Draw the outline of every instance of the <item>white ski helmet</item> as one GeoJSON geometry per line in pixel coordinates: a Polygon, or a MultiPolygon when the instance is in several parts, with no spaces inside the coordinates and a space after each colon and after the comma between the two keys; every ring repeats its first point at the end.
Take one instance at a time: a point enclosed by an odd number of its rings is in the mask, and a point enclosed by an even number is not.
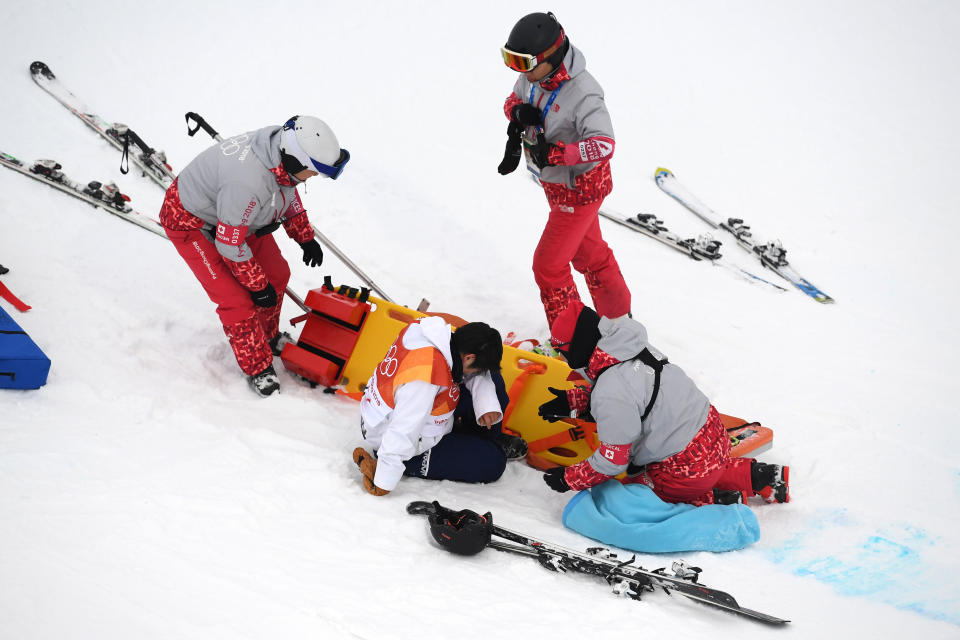
{"type": "Polygon", "coordinates": [[[334,133],[325,122],[316,117],[300,115],[291,118],[284,124],[281,134],[280,149],[282,165],[291,175],[307,169],[314,170],[334,180],[339,176],[350,157],[349,152],[341,148],[334,133]]]}

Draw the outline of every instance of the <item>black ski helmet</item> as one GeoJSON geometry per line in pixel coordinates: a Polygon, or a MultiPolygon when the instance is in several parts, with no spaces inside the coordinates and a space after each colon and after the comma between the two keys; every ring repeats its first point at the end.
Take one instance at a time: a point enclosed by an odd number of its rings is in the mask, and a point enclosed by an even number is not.
{"type": "Polygon", "coordinates": [[[488,512],[482,515],[468,509],[455,512],[442,506],[437,502],[433,502],[435,510],[428,518],[431,534],[438,544],[453,553],[461,555],[475,555],[484,549],[490,541],[492,532],[492,514],[488,512]]]}
{"type": "Polygon", "coordinates": [[[559,67],[568,48],[568,40],[562,27],[552,12],[545,13],[532,13],[525,16],[516,23],[510,33],[504,47],[514,52],[538,56],[555,47],[554,51],[545,56],[541,61],[550,62],[555,69],[559,67]]]}

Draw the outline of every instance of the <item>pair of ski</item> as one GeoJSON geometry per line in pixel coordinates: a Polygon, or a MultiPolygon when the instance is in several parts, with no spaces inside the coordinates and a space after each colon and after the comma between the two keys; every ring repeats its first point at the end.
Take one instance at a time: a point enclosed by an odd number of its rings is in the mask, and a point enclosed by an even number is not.
{"type": "MultiPolygon", "coordinates": [[[[723,220],[682,185],[671,171],[659,167],[655,174],[655,181],[662,190],[715,229],[721,229],[731,234],[738,245],[756,257],[763,266],[773,271],[807,295],[820,303],[833,303],[834,299],[805,279],[786,260],[786,251],[779,242],[759,243],[753,236],[749,226],[745,224],[742,219],[730,218],[723,220]]],[[[786,289],[738,266],[721,261],[720,242],[707,235],[694,239],[684,239],[669,231],[662,220],[651,214],[642,214],[626,218],[613,212],[601,210],[600,215],[659,241],[697,260],[705,260],[732,270],[744,278],[761,283],[782,291],[786,289]]]]}
{"type": "Polygon", "coordinates": [[[0,164],[10,169],[18,172],[110,213],[162,237],[166,236],[160,224],[155,220],[135,210],[128,204],[129,198],[120,193],[116,185],[112,183],[107,184],[95,181],[84,184],[73,181],[64,174],[61,165],[53,160],[39,160],[29,165],[10,154],[0,151],[0,164]]]}
{"type": "MultiPolygon", "coordinates": [[[[680,560],[671,564],[672,574],[663,569],[647,570],[635,564],[636,556],[624,561],[618,561],[616,555],[604,547],[591,547],[584,553],[571,550],[492,524],[492,537],[488,546],[497,550],[533,558],[548,570],[562,572],[572,571],[602,577],[611,585],[615,594],[639,600],[643,591],[651,592],[659,588],[668,593],[676,592],[693,600],[762,622],[773,625],[786,624],[787,620],[742,607],[737,602],[735,598],[726,592],[699,584],[698,580],[701,569],[697,567],[690,567],[680,560]]],[[[415,501],[407,504],[407,512],[414,515],[432,515],[437,511],[432,502],[415,501]]]]}
{"type": "Polygon", "coordinates": [[[664,223],[655,215],[642,213],[632,217],[625,217],[608,209],[600,209],[599,215],[663,243],[695,260],[705,260],[715,265],[729,270],[741,278],[770,287],[781,292],[787,289],[738,266],[722,260],[720,249],[722,243],[705,234],[695,238],[684,239],[668,230],[664,223]]]}
{"type": "MultiPolygon", "coordinates": [[[[141,138],[127,126],[119,123],[110,123],[87,108],[85,104],[59,81],[47,65],[41,61],[34,61],[28,68],[35,83],[56,99],[62,105],[116,148],[124,152],[126,158],[131,141],[137,146],[132,157],[134,162],[140,169],[143,175],[149,178],[164,189],[170,186],[176,176],[166,161],[166,155],[161,151],[157,151],[145,144],[141,138]]],[[[121,172],[127,172],[121,165],[121,172]]]]}
{"type": "MultiPolygon", "coordinates": [[[[165,190],[175,177],[162,152],[158,152],[147,146],[139,136],[123,124],[111,124],[88,109],[76,96],[60,83],[45,63],[37,61],[30,64],[30,71],[34,81],[65,107],[118,149],[122,150],[125,158],[129,157],[128,145],[132,140],[140,151],[135,150],[132,158],[143,174],[165,190]]],[[[54,160],[41,159],[29,165],[10,154],[0,151],[0,164],[6,167],[43,183],[166,239],[166,233],[156,219],[135,210],[128,204],[130,198],[120,192],[116,184],[91,181],[85,185],[69,178],[62,170],[62,165],[54,160]]],[[[288,287],[285,294],[302,309],[308,311],[301,298],[288,287]]]]}

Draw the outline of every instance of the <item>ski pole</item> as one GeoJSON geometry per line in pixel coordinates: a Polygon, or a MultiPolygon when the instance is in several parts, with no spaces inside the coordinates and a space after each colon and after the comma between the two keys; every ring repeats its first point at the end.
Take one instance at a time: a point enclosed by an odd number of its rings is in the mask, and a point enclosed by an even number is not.
{"type": "Polygon", "coordinates": [[[218,142],[222,140],[217,131],[212,128],[200,115],[194,112],[189,112],[185,114],[186,121],[188,125],[188,136],[193,137],[201,127],[202,129],[218,142]],[[195,121],[196,126],[191,128],[191,119],[195,121]]]}
{"type": "MultiPolygon", "coordinates": [[[[315,226],[311,222],[311,226],[317,239],[332,252],[359,278],[373,290],[377,291],[384,300],[393,303],[393,299],[366,274],[315,226]]],[[[201,128],[217,142],[223,142],[222,137],[207,123],[203,117],[194,112],[188,112],[185,116],[188,127],[188,136],[192,136],[201,128]],[[195,121],[195,126],[191,128],[191,120],[195,121]]]]}

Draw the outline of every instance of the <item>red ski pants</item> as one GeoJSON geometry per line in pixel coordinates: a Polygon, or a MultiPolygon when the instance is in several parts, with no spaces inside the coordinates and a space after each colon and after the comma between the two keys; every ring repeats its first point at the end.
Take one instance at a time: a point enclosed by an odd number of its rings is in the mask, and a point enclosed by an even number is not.
{"type": "Polygon", "coordinates": [[[255,258],[263,268],[268,279],[278,294],[278,303],[270,309],[253,305],[249,291],[236,280],[214,245],[200,230],[180,231],[164,229],[174,246],[210,298],[217,306],[216,310],[240,367],[248,376],[259,373],[272,363],[272,353],[267,340],[278,333],[283,294],[290,277],[290,269],[272,236],[249,237],[246,242],[255,258]]]}
{"type": "Polygon", "coordinates": [[[627,314],[630,310],[631,296],[612,251],[601,235],[598,212],[601,202],[572,206],[552,204],[548,219],[533,257],[533,270],[548,320],[551,325],[556,317],[571,301],[579,298],[569,265],[584,275],[595,309],[600,315],[613,318],[627,314]]]}
{"type": "Polygon", "coordinates": [[[714,503],[712,489],[743,491],[749,497],[754,495],[751,479],[751,468],[752,458],[730,458],[730,440],[716,409],[711,405],[706,423],[684,450],[659,462],[649,464],[643,474],[626,480],[626,482],[643,482],[652,488],[657,495],[666,502],[677,503],[684,502],[698,505],[714,503]]]}

